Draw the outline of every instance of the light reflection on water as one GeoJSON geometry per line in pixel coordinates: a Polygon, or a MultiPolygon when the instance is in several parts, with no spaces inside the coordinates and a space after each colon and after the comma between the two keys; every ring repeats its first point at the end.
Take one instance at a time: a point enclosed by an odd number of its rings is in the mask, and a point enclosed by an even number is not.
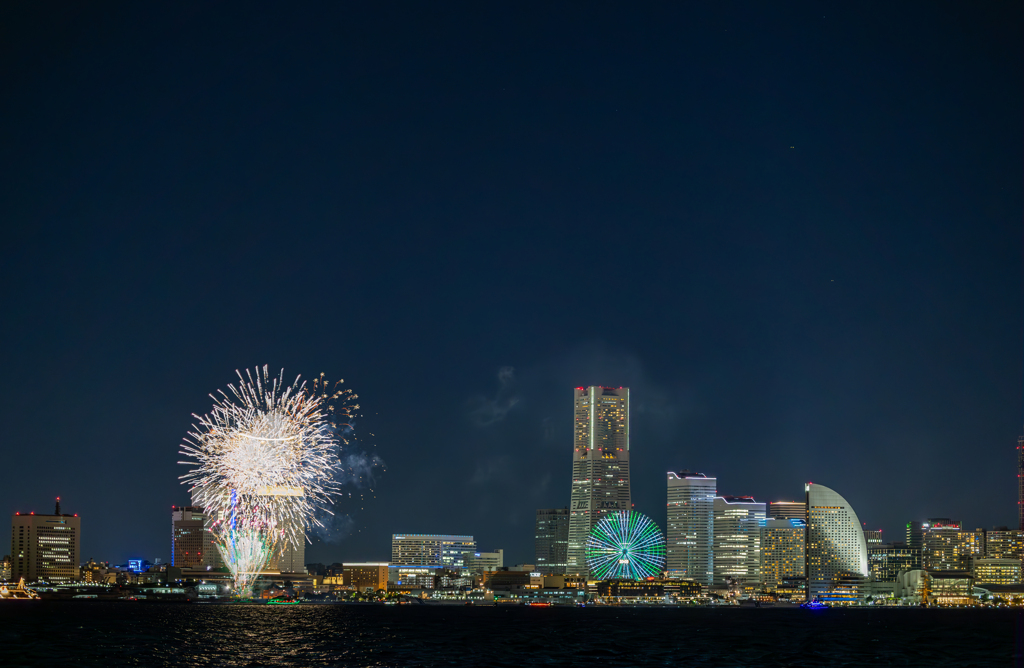
{"type": "Polygon", "coordinates": [[[1012,665],[1017,612],[1006,610],[844,610],[812,611],[768,609],[564,609],[554,608],[307,605],[287,606],[61,602],[0,604],[0,666],[441,666],[532,666],[536,665],[657,666],[857,666],[869,664],[913,666],[1012,665]]]}

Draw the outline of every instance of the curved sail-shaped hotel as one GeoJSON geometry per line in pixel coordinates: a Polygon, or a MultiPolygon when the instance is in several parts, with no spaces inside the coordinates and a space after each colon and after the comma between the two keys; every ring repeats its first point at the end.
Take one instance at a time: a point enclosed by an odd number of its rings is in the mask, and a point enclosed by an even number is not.
{"type": "Polygon", "coordinates": [[[862,526],[856,513],[847,501],[834,490],[819,484],[807,483],[805,487],[807,509],[806,532],[806,569],[808,600],[819,598],[826,600],[855,600],[858,596],[859,584],[869,575],[867,546],[862,526]]]}

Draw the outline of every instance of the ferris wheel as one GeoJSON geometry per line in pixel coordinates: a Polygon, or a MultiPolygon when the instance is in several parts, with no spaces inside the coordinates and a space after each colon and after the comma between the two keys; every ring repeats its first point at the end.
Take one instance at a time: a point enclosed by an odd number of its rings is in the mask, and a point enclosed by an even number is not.
{"type": "Polygon", "coordinates": [[[592,576],[601,579],[618,579],[639,580],[658,575],[664,567],[666,551],[664,538],[659,528],[647,517],[635,511],[617,511],[605,515],[594,525],[586,541],[586,560],[592,576]]]}

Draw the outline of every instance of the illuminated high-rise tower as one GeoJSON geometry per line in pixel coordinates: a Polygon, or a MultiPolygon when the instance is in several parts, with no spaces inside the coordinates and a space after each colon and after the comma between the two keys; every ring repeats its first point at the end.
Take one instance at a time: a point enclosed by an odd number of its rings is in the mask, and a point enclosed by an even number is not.
{"type": "Polygon", "coordinates": [[[1024,436],[1018,437],[1018,444],[1017,448],[1018,452],[1018,504],[1019,530],[1024,531],[1024,436]]]}
{"type": "Polygon", "coordinates": [[[574,392],[574,431],[573,478],[570,507],[567,573],[586,575],[585,543],[592,527],[605,513],[631,509],[629,461],[629,388],[609,388],[592,386],[587,388],[577,387],[574,392]]]}

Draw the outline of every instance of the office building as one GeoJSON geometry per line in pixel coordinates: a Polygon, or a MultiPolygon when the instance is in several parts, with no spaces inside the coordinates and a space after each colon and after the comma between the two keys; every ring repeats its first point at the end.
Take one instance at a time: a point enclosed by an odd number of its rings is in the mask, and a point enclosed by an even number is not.
{"type": "Polygon", "coordinates": [[[806,503],[803,501],[777,501],[768,503],[767,517],[775,519],[798,519],[806,521],[806,503]]]}
{"type": "Polygon", "coordinates": [[[1004,526],[985,532],[985,558],[1024,560],[1024,531],[1018,530],[1011,530],[1004,526]]]}
{"type": "Polygon", "coordinates": [[[570,513],[568,508],[561,509],[540,509],[536,510],[535,527],[535,558],[538,571],[544,574],[562,574],[566,573],[570,513]]]}
{"type": "Polygon", "coordinates": [[[673,577],[691,580],[710,587],[714,579],[713,558],[714,514],[714,503],[717,492],[717,479],[703,474],[684,471],[678,473],[667,472],[667,521],[666,568],[673,577]]]}
{"type": "Polygon", "coordinates": [[[54,584],[73,582],[79,580],[80,548],[81,535],[80,518],[76,515],[62,514],[58,497],[54,515],[16,513],[12,518],[11,577],[15,581],[23,577],[28,582],[43,581],[54,584]]]}
{"type": "Polygon", "coordinates": [[[574,389],[574,443],[569,532],[567,555],[567,573],[583,575],[588,574],[585,556],[586,541],[593,526],[607,513],[631,509],[629,454],[629,388],[592,387],[574,389]]]}
{"type": "Polygon", "coordinates": [[[804,520],[798,518],[788,519],[767,518],[760,523],[760,585],[769,592],[776,592],[783,583],[799,578],[803,578],[805,569],[805,543],[806,525],[804,520]]]}
{"type": "Polygon", "coordinates": [[[811,601],[816,598],[829,599],[836,595],[845,596],[849,588],[846,580],[858,578],[866,579],[869,575],[867,546],[861,523],[853,508],[843,497],[833,490],[822,485],[807,482],[805,490],[808,515],[805,561],[808,597],[811,601]]]}
{"type": "Polygon", "coordinates": [[[917,548],[923,550],[923,539],[925,523],[918,521],[912,521],[907,523],[906,528],[906,544],[910,547],[917,548]]]}
{"type": "Polygon", "coordinates": [[[1022,562],[1017,559],[997,559],[979,558],[974,561],[972,572],[976,584],[1014,585],[1022,583],[1022,562]]]}
{"type": "Polygon", "coordinates": [[[393,534],[391,563],[396,566],[419,566],[442,567],[453,569],[465,568],[465,556],[477,552],[475,539],[469,535],[411,534],[393,534]]]}
{"type": "Polygon", "coordinates": [[[876,582],[895,582],[899,572],[922,569],[921,549],[909,546],[901,541],[887,544],[868,545],[868,556],[870,573],[876,582]]]}
{"type": "Polygon", "coordinates": [[[1024,531],[1024,436],[1019,436],[1017,445],[1018,455],[1018,530],[1024,531]]]}
{"type": "Polygon", "coordinates": [[[483,575],[484,572],[497,570],[503,566],[503,549],[498,549],[492,552],[478,552],[471,554],[465,556],[465,568],[470,574],[477,575],[483,575]]]}
{"type": "Polygon", "coordinates": [[[866,530],[865,528],[864,532],[866,544],[868,545],[869,549],[874,545],[880,545],[883,543],[882,530],[866,530]]]}
{"type": "Polygon", "coordinates": [[[752,497],[716,496],[713,500],[713,568],[714,578],[713,587],[723,587],[730,579],[741,588],[752,588],[760,583],[760,524],[765,518],[765,503],[756,502],[752,497]]]}
{"type": "Polygon", "coordinates": [[[305,535],[303,534],[297,544],[288,543],[283,548],[271,561],[268,566],[268,570],[284,573],[306,573],[305,564],[305,550],[306,544],[305,535]]]}
{"type": "Polygon", "coordinates": [[[368,563],[344,563],[342,569],[343,586],[363,592],[369,591],[374,592],[388,589],[389,567],[388,562],[372,562],[368,563]]]}
{"type": "Polygon", "coordinates": [[[984,531],[979,529],[974,531],[964,530],[961,523],[945,518],[933,518],[924,524],[923,548],[922,552],[924,569],[929,570],[956,571],[970,571],[974,559],[984,557],[984,531]]]}
{"type": "Polygon", "coordinates": [[[0,561],[0,582],[7,582],[11,580],[12,576],[12,568],[10,555],[5,555],[2,561],[0,561]]]}
{"type": "Polygon", "coordinates": [[[172,507],[172,541],[171,566],[182,568],[199,569],[209,566],[215,568],[222,565],[220,555],[211,533],[206,527],[206,517],[203,509],[196,506],[172,507]]]}

